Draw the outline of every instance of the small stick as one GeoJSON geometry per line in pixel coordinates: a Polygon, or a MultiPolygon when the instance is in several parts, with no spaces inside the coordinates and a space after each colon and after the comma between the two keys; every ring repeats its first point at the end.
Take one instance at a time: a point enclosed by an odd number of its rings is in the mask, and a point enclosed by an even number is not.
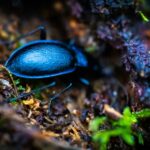
{"type": "Polygon", "coordinates": [[[118,120],[118,119],[122,118],[122,114],[116,110],[112,107],[107,104],[104,104],[104,109],[103,110],[105,114],[109,117],[114,120],[118,120]]]}

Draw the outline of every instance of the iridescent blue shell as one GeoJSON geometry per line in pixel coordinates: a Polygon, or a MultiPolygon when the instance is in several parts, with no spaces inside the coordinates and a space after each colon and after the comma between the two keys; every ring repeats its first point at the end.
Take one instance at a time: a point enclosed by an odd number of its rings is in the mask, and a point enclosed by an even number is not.
{"type": "Polygon", "coordinates": [[[77,66],[83,67],[87,67],[87,62],[86,58],[83,53],[79,50],[78,49],[69,47],[65,44],[61,42],[52,40],[37,40],[26,44],[25,45],[20,47],[13,52],[5,64],[6,68],[13,74],[19,77],[26,78],[34,79],[47,78],[56,76],[70,73],[75,71],[77,66]]]}

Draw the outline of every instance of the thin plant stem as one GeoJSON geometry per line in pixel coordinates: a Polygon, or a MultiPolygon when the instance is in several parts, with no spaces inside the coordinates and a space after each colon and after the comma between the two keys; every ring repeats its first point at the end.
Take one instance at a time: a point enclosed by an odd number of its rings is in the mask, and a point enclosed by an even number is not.
{"type": "Polygon", "coordinates": [[[0,68],[4,69],[8,74],[10,79],[12,83],[14,88],[15,96],[18,96],[18,93],[17,88],[12,75],[6,67],[2,65],[0,65],[0,68]]]}

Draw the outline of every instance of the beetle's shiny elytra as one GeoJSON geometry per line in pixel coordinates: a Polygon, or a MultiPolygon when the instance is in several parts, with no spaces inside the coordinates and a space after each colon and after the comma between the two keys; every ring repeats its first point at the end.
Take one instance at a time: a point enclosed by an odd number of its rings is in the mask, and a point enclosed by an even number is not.
{"type": "Polygon", "coordinates": [[[70,73],[75,71],[77,67],[78,66],[83,67],[87,67],[88,63],[86,58],[82,52],[81,51],[74,47],[70,47],[63,43],[59,41],[51,40],[37,40],[32,42],[31,42],[24,45],[24,46],[20,47],[13,52],[5,64],[6,68],[13,74],[19,77],[26,78],[34,79],[47,78],[61,75],[70,73]]]}

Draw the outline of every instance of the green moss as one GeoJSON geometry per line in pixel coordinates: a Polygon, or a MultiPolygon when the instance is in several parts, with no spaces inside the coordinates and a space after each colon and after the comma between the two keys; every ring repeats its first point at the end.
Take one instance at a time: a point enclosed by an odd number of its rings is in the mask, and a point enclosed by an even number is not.
{"type": "Polygon", "coordinates": [[[129,108],[130,107],[124,108],[123,115],[120,119],[116,120],[110,120],[109,118],[105,117],[98,117],[91,121],[90,126],[91,127],[89,127],[92,132],[92,135],[93,141],[98,142],[101,150],[106,150],[107,148],[108,143],[109,143],[111,138],[114,137],[118,137],[122,138],[123,141],[129,145],[133,146],[135,143],[135,137],[139,138],[138,139],[139,144],[144,144],[142,134],[139,129],[138,131],[133,130],[133,125],[137,124],[139,120],[138,119],[149,117],[150,117],[150,109],[144,109],[138,112],[131,112],[129,108]],[[106,122],[110,124],[110,129],[108,129],[100,130],[100,127],[106,123],[106,122]]]}

